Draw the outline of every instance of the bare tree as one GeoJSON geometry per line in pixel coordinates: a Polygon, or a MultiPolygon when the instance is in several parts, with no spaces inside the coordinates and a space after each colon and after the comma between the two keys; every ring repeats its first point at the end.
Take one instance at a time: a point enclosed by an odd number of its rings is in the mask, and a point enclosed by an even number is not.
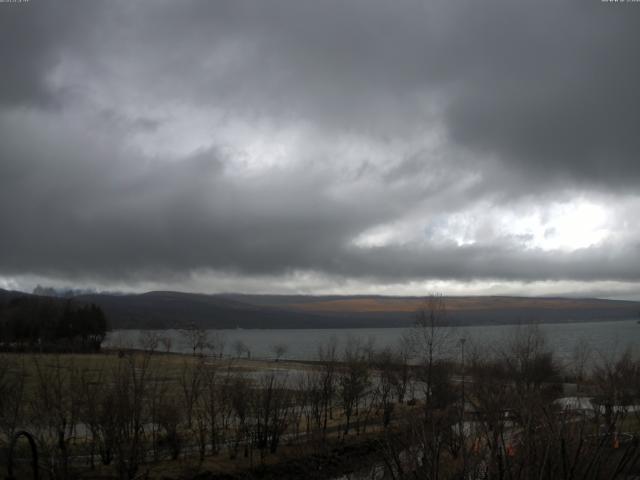
{"type": "Polygon", "coordinates": [[[447,451],[447,447],[453,447],[453,439],[459,439],[459,435],[454,435],[454,425],[458,425],[459,415],[454,414],[455,395],[451,382],[451,364],[450,359],[455,340],[448,317],[444,296],[435,293],[426,298],[421,306],[415,313],[415,325],[405,339],[415,361],[416,380],[422,386],[423,410],[421,421],[406,421],[400,428],[403,436],[399,438],[389,432],[387,456],[389,468],[403,472],[409,464],[409,471],[419,478],[436,479],[440,477],[443,466],[443,457],[447,451]]]}
{"type": "Polygon", "coordinates": [[[279,444],[282,435],[288,426],[289,414],[291,406],[291,394],[287,386],[286,375],[283,379],[272,372],[262,378],[258,386],[252,393],[250,405],[251,409],[251,424],[249,428],[252,442],[259,451],[262,461],[264,459],[266,452],[275,453],[279,444]]]}
{"type": "Polygon", "coordinates": [[[247,357],[250,357],[250,351],[248,347],[245,343],[245,342],[239,339],[237,339],[233,344],[233,348],[236,355],[236,359],[241,357],[246,353],[247,357]]]}
{"type": "Polygon", "coordinates": [[[180,428],[182,421],[182,410],[171,399],[164,396],[159,403],[156,418],[159,427],[162,429],[163,435],[159,440],[159,446],[168,449],[171,459],[175,460],[179,458],[183,445],[183,440],[180,428]]]}
{"type": "Polygon", "coordinates": [[[343,366],[339,372],[338,383],[339,387],[338,391],[345,417],[344,435],[348,435],[353,415],[358,413],[358,408],[361,400],[370,384],[370,377],[367,362],[366,350],[360,342],[354,338],[350,338],[345,347],[343,362],[343,366]]]}
{"type": "Polygon", "coordinates": [[[37,356],[32,357],[33,364],[36,374],[36,391],[32,398],[33,423],[38,429],[42,446],[48,451],[50,460],[50,469],[56,477],[67,478],[71,475],[69,461],[69,444],[73,436],[80,411],[80,398],[75,393],[79,383],[79,371],[73,360],[63,361],[58,354],[45,360],[51,364],[44,364],[43,357],[37,356]]]}
{"type": "Polygon", "coordinates": [[[323,410],[325,403],[324,398],[323,383],[324,377],[323,372],[314,369],[307,371],[301,379],[298,389],[300,393],[300,398],[299,403],[306,422],[306,432],[308,437],[316,437],[316,433],[321,432],[323,424],[323,410]]]}
{"type": "Polygon", "coordinates": [[[374,363],[378,375],[378,379],[376,388],[380,406],[382,413],[382,424],[384,428],[387,428],[391,422],[392,414],[395,406],[394,399],[394,387],[399,384],[397,365],[398,358],[393,353],[390,348],[386,348],[377,354],[374,363]]]}
{"type": "Polygon", "coordinates": [[[158,349],[161,339],[160,335],[155,331],[145,331],[141,332],[138,340],[138,343],[143,350],[149,352],[154,352],[158,349]]]}
{"type": "Polygon", "coordinates": [[[171,450],[170,446],[171,440],[169,436],[167,419],[162,417],[168,415],[165,406],[168,403],[178,403],[175,398],[173,380],[164,375],[156,373],[155,375],[150,375],[146,406],[148,421],[147,429],[145,432],[146,439],[151,441],[151,446],[155,461],[159,459],[161,455],[161,451],[167,447],[171,450]]]}
{"type": "Polygon", "coordinates": [[[332,407],[335,394],[336,384],[336,373],[337,351],[338,342],[336,337],[331,337],[326,344],[323,344],[318,347],[318,358],[321,370],[320,379],[320,399],[321,415],[323,416],[322,425],[322,430],[323,436],[326,435],[328,421],[332,416],[332,407]]]}
{"type": "MultiPolygon", "coordinates": [[[[249,425],[248,423],[250,411],[251,392],[249,383],[243,376],[234,375],[230,380],[228,387],[228,400],[233,412],[233,416],[235,435],[234,441],[230,445],[231,458],[235,459],[238,453],[240,444],[244,442],[248,437],[249,433],[249,425]]],[[[249,444],[245,441],[245,457],[249,457],[249,444]]]]}
{"type": "Polygon", "coordinates": [[[419,369],[420,379],[423,385],[425,408],[429,410],[434,400],[434,396],[440,386],[437,382],[449,380],[443,374],[446,370],[446,362],[453,349],[454,336],[448,317],[445,300],[441,294],[435,294],[426,298],[422,307],[417,310],[415,316],[415,324],[407,341],[419,363],[419,369]]]}
{"type": "MultiPolygon", "coordinates": [[[[79,420],[84,424],[91,434],[90,447],[90,463],[92,468],[95,468],[94,458],[97,449],[102,457],[105,449],[100,411],[101,401],[106,395],[106,384],[104,377],[104,368],[100,368],[96,371],[90,371],[86,368],[81,372],[79,385],[76,393],[80,399],[80,405],[79,420]]],[[[104,464],[110,463],[111,459],[110,456],[104,464]]]]}
{"type": "Polygon", "coordinates": [[[617,432],[617,424],[623,420],[627,412],[627,408],[634,396],[634,385],[639,375],[638,371],[639,367],[634,360],[630,348],[620,354],[602,355],[593,367],[592,379],[596,388],[596,395],[594,399],[598,412],[603,409],[606,433],[615,436],[617,432]]]}
{"type": "Polygon", "coordinates": [[[624,447],[617,435],[616,422],[620,422],[624,409],[616,408],[626,403],[622,399],[628,392],[627,387],[634,376],[634,363],[630,356],[624,354],[604,363],[593,378],[600,392],[596,413],[610,404],[609,413],[605,414],[605,432],[601,432],[600,418],[591,411],[560,404],[556,400],[560,392],[556,386],[559,376],[558,368],[541,332],[535,327],[519,328],[506,345],[492,357],[485,352],[481,355],[472,355],[469,372],[472,377],[470,399],[476,413],[476,423],[479,435],[473,438],[468,472],[481,478],[525,480],[532,479],[573,479],[592,480],[626,478],[638,462],[638,442],[629,440],[624,447]]]}
{"type": "Polygon", "coordinates": [[[398,403],[403,403],[408,393],[409,388],[412,388],[412,381],[411,368],[409,364],[409,360],[411,355],[411,346],[407,343],[406,339],[402,339],[399,344],[396,350],[395,360],[394,364],[395,374],[393,381],[394,388],[398,403]]]}
{"type": "MultiPolygon", "coordinates": [[[[218,454],[221,432],[224,428],[224,383],[220,383],[220,377],[217,365],[208,364],[203,368],[202,377],[202,393],[200,396],[200,406],[199,410],[202,420],[206,422],[206,430],[212,454],[218,454]]],[[[201,456],[205,454],[201,445],[201,456]]]]}
{"type": "Polygon", "coordinates": [[[208,331],[193,324],[180,331],[188,347],[192,351],[193,357],[198,354],[202,356],[205,348],[208,346],[208,331]]]}
{"type": "Polygon", "coordinates": [[[0,438],[11,439],[18,428],[24,424],[26,412],[25,409],[25,391],[26,375],[25,366],[21,363],[7,355],[0,355],[0,438]]]}
{"type": "Polygon", "coordinates": [[[589,369],[593,354],[593,350],[589,342],[584,337],[580,337],[572,350],[569,366],[569,371],[576,382],[582,382],[584,379],[589,369]]]}
{"type": "Polygon", "coordinates": [[[282,343],[278,343],[273,345],[272,345],[271,349],[275,357],[276,362],[283,358],[284,356],[288,351],[288,347],[286,344],[282,343]]]}
{"type": "Polygon", "coordinates": [[[212,357],[216,357],[221,358],[223,357],[226,344],[224,333],[216,332],[210,335],[207,346],[209,353],[212,357]]]}
{"type": "Polygon", "coordinates": [[[160,344],[163,346],[165,353],[170,353],[172,348],[173,341],[171,337],[168,335],[164,335],[159,338],[160,344]]]}
{"type": "Polygon", "coordinates": [[[131,479],[135,477],[145,456],[145,426],[148,422],[148,404],[151,372],[152,350],[138,354],[132,354],[120,360],[113,372],[111,382],[113,391],[112,400],[112,419],[115,429],[116,464],[119,477],[125,479],[131,479]]]}

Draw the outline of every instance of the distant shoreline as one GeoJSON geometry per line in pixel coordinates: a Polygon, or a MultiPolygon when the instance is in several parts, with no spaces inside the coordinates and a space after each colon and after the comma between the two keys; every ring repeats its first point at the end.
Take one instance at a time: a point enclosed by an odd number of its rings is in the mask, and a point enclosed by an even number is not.
{"type": "MultiPolygon", "coordinates": [[[[520,322],[500,323],[456,323],[445,326],[453,328],[469,327],[498,326],[542,325],[565,325],[589,323],[639,322],[636,318],[615,318],[613,319],[593,319],[562,321],[560,320],[535,321],[529,322],[524,321],[520,322]]],[[[241,331],[245,330],[258,331],[301,330],[355,330],[378,329],[408,329],[413,328],[413,324],[406,325],[347,326],[333,327],[316,327],[312,326],[304,327],[263,327],[223,328],[211,327],[204,330],[233,331],[241,331]]],[[[126,327],[110,329],[109,332],[128,330],[150,331],[185,330],[190,327],[184,326],[173,326],[175,327],[151,328],[126,327]]]]}

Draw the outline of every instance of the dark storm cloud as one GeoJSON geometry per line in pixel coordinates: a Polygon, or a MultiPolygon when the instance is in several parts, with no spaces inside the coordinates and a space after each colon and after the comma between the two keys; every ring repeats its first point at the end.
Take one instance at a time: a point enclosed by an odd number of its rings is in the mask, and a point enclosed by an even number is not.
{"type": "Polygon", "coordinates": [[[20,135],[24,125],[0,121],[8,139],[3,148],[9,154],[1,169],[0,216],[8,221],[0,239],[0,264],[4,273],[84,274],[90,271],[111,278],[121,278],[147,271],[181,272],[204,267],[252,273],[277,273],[302,267],[315,268],[331,257],[359,230],[399,212],[393,208],[333,200],[319,188],[319,179],[299,169],[281,170],[279,174],[239,181],[225,174],[225,156],[215,149],[199,152],[185,159],[147,162],[135,153],[114,148],[94,136],[83,137],[84,125],[70,127],[38,122],[40,138],[38,142],[25,144],[20,135]]]}
{"type": "Polygon", "coordinates": [[[457,211],[478,201],[499,202],[508,196],[535,202],[564,196],[567,188],[597,189],[600,193],[631,192],[640,178],[640,119],[639,4],[612,5],[595,0],[559,2],[344,1],[84,2],[32,0],[26,4],[0,4],[0,220],[0,275],[30,274],[119,278],[177,274],[205,268],[249,274],[274,275],[303,270],[382,281],[426,278],[536,280],[640,280],[640,269],[626,259],[638,253],[638,244],[600,245],[567,253],[518,248],[498,235],[492,243],[464,246],[425,244],[426,238],[373,249],[353,245],[359,234],[419,209],[425,218],[457,211]],[[246,154],[223,143],[217,126],[249,124],[242,133],[251,136],[251,125],[266,124],[274,131],[300,128],[310,131],[298,162],[240,176],[233,168],[246,154]],[[214,111],[218,124],[207,129],[208,141],[191,152],[148,153],[139,142],[152,149],[182,117],[188,125],[175,134],[177,145],[193,126],[188,118],[214,111]],[[376,151],[390,147],[389,159],[333,157],[325,148],[347,135],[376,151]],[[432,135],[437,146],[430,150],[419,142],[432,135]]]}
{"type": "Polygon", "coordinates": [[[425,278],[469,281],[481,279],[498,279],[531,282],[541,279],[555,281],[566,280],[593,281],[613,279],[632,282],[640,281],[640,272],[634,262],[630,262],[629,258],[636,258],[640,253],[640,246],[636,245],[613,253],[607,248],[587,248],[568,253],[566,252],[520,251],[497,245],[473,246],[462,246],[448,245],[423,248],[380,247],[368,250],[358,250],[349,255],[337,270],[344,275],[356,273],[361,276],[369,277],[380,280],[417,279],[425,278]]]}
{"type": "Polygon", "coordinates": [[[51,88],[48,81],[48,76],[55,67],[66,49],[80,42],[89,33],[91,26],[101,15],[102,8],[98,2],[82,2],[34,1],[21,4],[6,3],[0,10],[0,55],[2,70],[0,77],[0,105],[10,106],[21,105],[37,105],[43,107],[59,106],[66,92],[51,88]]]}
{"type": "Polygon", "coordinates": [[[633,5],[615,6],[600,2],[509,2],[490,0],[486,2],[296,2],[280,1],[257,5],[249,2],[200,3],[193,11],[176,4],[155,30],[163,45],[183,53],[197,50],[206,55],[203,45],[235,45],[247,61],[232,62],[228,72],[214,74],[196,63],[199,81],[190,81],[197,95],[217,101],[226,96],[232,108],[310,119],[326,128],[348,129],[381,135],[430,128],[434,110],[454,143],[467,148],[474,154],[496,155],[505,163],[547,178],[559,175],[565,181],[607,182],[634,181],[640,173],[638,125],[640,121],[640,63],[636,60],[640,38],[640,10],[633,5]],[[183,26],[189,25],[189,35],[183,36],[183,26]]]}
{"type": "Polygon", "coordinates": [[[640,175],[640,137],[637,130],[640,123],[640,92],[637,86],[640,82],[640,63],[636,60],[640,43],[640,31],[637,27],[640,10],[611,8],[603,2],[528,2],[524,5],[511,3],[495,9],[481,9],[473,19],[459,26],[469,37],[484,38],[476,43],[453,40],[452,55],[477,63],[467,77],[462,90],[454,95],[447,113],[449,130],[453,140],[475,150],[497,154],[507,165],[515,165],[527,173],[535,173],[542,179],[560,175],[563,180],[609,185],[617,189],[621,183],[634,187],[640,175]],[[492,14],[499,10],[499,22],[492,14]]]}

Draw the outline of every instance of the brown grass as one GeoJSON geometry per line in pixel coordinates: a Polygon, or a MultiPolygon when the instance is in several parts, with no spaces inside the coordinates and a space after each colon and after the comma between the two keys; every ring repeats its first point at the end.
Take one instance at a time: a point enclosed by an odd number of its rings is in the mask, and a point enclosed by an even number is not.
{"type": "MultiPolygon", "coordinates": [[[[577,309],[594,308],[602,305],[598,300],[566,299],[548,298],[484,297],[447,297],[445,300],[447,309],[453,311],[476,310],[492,310],[532,308],[539,309],[577,309]]],[[[414,312],[426,304],[423,298],[395,298],[363,297],[290,304],[289,308],[301,311],[331,313],[355,313],[414,312]]],[[[607,307],[629,308],[623,303],[607,302],[607,307]]]]}

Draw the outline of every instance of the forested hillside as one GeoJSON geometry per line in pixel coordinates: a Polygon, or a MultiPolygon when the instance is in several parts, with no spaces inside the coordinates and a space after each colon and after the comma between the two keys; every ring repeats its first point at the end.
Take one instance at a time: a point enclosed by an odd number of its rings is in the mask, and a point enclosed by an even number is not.
{"type": "Polygon", "coordinates": [[[22,294],[5,292],[0,298],[0,349],[22,351],[28,350],[49,351],[98,351],[106,333],[108,326],[106,317],[99,306],[76,301],[22,294]]]}

